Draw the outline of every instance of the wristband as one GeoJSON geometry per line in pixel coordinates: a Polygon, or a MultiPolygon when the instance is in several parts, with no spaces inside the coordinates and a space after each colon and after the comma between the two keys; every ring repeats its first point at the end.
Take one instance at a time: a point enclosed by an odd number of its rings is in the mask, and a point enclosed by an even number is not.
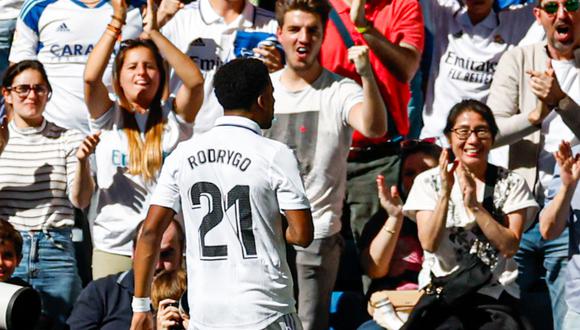
{"type": "Polygon", "coordinates": [[[383,225],[382,230],[383,230],[388,233],[392,235],[393,235],[397,232],[393,229],[388,228],[384,226],[383,225]]]}
{"type": "Polygon", "coordinates": [[[132,300],[131,306],[133,312],[149,312],[151,309],[151,299],[148,297],[136,297],[134,296],[132,300]]]}
{"type": "Polygon", "coordinates": [[[120,17],[113,15],[111,15],[111,17],[112,19],[117,21],[121,23],[123,25],[127,24],[126,23],[126,21],[120,17]]]}
{"type": "Polygon", "coordinates": [[[107,30],[112,32],[113,34],[117,36],[121,34],[121,29],[112,25],[113,24],[107,24],[107,30]]]}
{"type": "Polygon", "coordinates": [[[363,34],[367,33],[370,29],[370,26],[369,25],[365,25],[367,26],[359,27],[357,26],[355,27],[358,33],[363,34]]]}

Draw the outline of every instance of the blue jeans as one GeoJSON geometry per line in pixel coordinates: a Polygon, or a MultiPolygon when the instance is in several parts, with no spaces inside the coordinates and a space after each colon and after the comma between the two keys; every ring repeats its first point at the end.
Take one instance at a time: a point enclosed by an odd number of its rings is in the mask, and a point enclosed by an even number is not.
{"type": "Polygon", "coordinates": [[[66,319],[69,315],[73,305],[81,291],[81,282],[77,272],[75,254],[70,229],[61,229],[44,232],[21,232],[23,240],[23,259],[13,275],[22,278],[35,288],[41,295],[43,319],[47,320],[51,329],[64,329],[66,319]]]}
{"type": "Polygon", "coordinates": [[[549,241],[542,239],[539,229],[539,222],[536,222],[530,229],[523,234],[519,249],[515,257],[518,264],[519,273],[517,281],[521,291],[520,304],[523,313],[532,323],[540,328],[550,327],[545,318],[545,308],[542,304],[537,288],[539,280],[544,280],[547,286],[552,310],[553,329],[558,330],[562,329],[561,325],[567,310],[565,299],[565,291],[566,268],[568,257],[568,251],[569,237],[567,228],[557,239],[549,241]]]}
{"type": "Polygon", "coordinates": [[[9,20],[0,20],[0,77],[2,77],[5,69],[8,67],[8,60],[14,32],[15,31],[16,19],[9,20]]]}

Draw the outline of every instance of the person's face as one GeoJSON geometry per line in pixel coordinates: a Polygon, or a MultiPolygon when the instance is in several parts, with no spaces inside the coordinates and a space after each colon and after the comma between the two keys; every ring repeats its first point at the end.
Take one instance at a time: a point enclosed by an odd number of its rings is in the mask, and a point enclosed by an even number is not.
{"type": "Polygon", "coordinates": [[[491,11],[493,6],[493,0],[466,0],[465,3],[469,17],[473,19],[474,17],[477,23],[486,18],[491,11]]]}
{"type": "Polygon", "coordinates": [[[293,10],[285,13],[283,26],[278,28],[277,37],[284,49],[286,56],[287,65],[292,69],[298,71],[305,71],[313,67],[316,62],[323,38],[323,27],[319,16],[313,13],[297,10],[293,10]]]}
{"type": "MultiPolygon", "coordinates": [[[[580,46],[580,10],[568,11],[564,8],[566,0],[544,0],[540,2],[540,7],[534,8],[534,14],[537,20],[543,27],[546,33],[548,44],[552,52],[556,53],[551,55],[562,56],[566,58],[572,58],[574,50],[580,46]],[[557,3],[558,7],[556,12],[551,14],[547,12],[545,8],[549,6],[553,6],[557,3]]],[[[569,0],[571,3],[578,0],[569,0]]]]}
{"type": "Polygon", "coordinates": [[[487,157],[493,143],[489,126],[482,116],[475,112],[467,110],[461,113],[457,118],[453,126],[453,130],[450,134],[449,138],[452,150],[458,160],[459,160],[469,168],[476,168],[487,163],[487,157]],[[469,130],[469,135],[465,138],[461,138],[456,130],[469,130]],[[487,137],[481,137],[485,132],[489,133],[487,137]],[[474,130],[482,132],[477,134],[474,130]]]}
{"type": "Polygon", "coordinates": [[[401,178],[402,182],[402,186],[405,195],[408,194],[413,184],[415,177],[422,172],[434,167],[437,166],[438,162],[437,160],[421,152],[418,152],[413,154],[408,155],[403,163],[402,168],[401,178]]]}
{"type": "Polygon", "coordinates": [[[6,242],[0,243],[0,282],[5,282],[11,277],[19,263],[21,258],[17,254],[15,250],[14,246],[12,242],[4,241],[6,242]]]}
{"type": "Polygon", "coordinates": [[[156,275],[164,271],[170,272],[175,271],[181,267],[182,253],[180,244],[178,231],[175,226],[177,225],[172,222],[166,230],[162,238],[160,248],[160,252],[158,260],[155,269],[155,273],[156,275]]]}
{"type": "Polygon", "coordinates": [[[137,102],[141,100],[148,102],[152,101],[159,88],[160,80],[160,72],[153,53],[147,47],[137,47],[127,51],[119,75],[119,82],[125,97],[130,102],[137,102]]]}
{"type": "Polygon", "coordinates": [[[273,95],[273,87],[271,81],[266,87],[264,91],[260,97],[259,104],[261,107],[261,119],[259,124],[262,129],[267,129],[271,128],[273,117],[274,109],[274,105],[275,101],[273,95]]]}
{"type": "Polygon", "coordinates": [[[22,127],[39,126],[42,122],[42,115],[49,98],[49,91],[47,82],[43,78],[39,71],[32,69],[27,69],[19,74],[15,77],[9,90],[3,88],[3,93],[6,102],[12,106],[13,110],[13,118],[17,126],[22,127]]]}

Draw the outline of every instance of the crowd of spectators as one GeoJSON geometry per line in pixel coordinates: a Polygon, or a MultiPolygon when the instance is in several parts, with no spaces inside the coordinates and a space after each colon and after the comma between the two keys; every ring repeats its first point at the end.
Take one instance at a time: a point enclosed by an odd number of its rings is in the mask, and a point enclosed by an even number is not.
{"type": "MultiPolygon", "coordinates": [[[[307,247],[288,244],[286,253],[292,274],[300,329],[399,328],[382,314],[364,315],[356,326],[332,322],[333,290],[353,290],[365,307],[372,294],[384,290],[418,290],[429,288],[432,279],[452,274],[472,252],[491,268],[492,280],[472,294],[468,302],[427,320],[430,328],[576,329],[580,327],[580,194],[576,188],[580,175],[580,14],[579,0],[258,0],[5,0],[0,2],[0,74],[3,80],[0,101],[0,281],[32,287],[40,293],[43,312],[36,329],[122,329],[131,327],[131,301],[138,276],[132,269],[136,242],[162,174],[163,162],[184,141],[209,134],[216,123],[252,127],[220,119],[234,112],[222,103],[226,96],[216,93],[220,68],[237,58],[257,58],[268,68],[270,89],[258,91],[257,106],[275,117],[270,126],[259,123],[264,137],[286,144],[294,154],[312,215],[313,240],[307,247]]],[[[152,288],[157,329],[198,327],[203,317],[189,313],[184,257],[188,223],[177,211],[161,238],[152,288]]],[[[216,154],[189,159],[190,165],[226,161],[243,168],[243,159],[216,148],[216,154]]],[[[201,246],[219,254],[220,245],[203,245],[216,239],[209,233],[222,220],[204,221],[201,246]]],[[[244,227],[232,229],[244,240],[244,227]]],[[[210,205],[207,217],[216,216],[210,205]]],[[[183,204],[169,206],[179,212],[183,204]]],[[[195,262],[197,268],[212,262],[195,262]]]]}

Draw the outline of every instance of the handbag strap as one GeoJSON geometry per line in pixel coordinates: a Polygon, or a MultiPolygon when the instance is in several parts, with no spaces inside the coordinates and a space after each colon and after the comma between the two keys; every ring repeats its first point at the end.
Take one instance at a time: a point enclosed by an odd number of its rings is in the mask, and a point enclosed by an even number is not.
{"type": "Polygon", "coordinates": [[[493,203],[493,197],[495,186],[497,182],[498,174],[498,167],[492,164],[488,163],[485,176],[485,182],[484,197],[482,205],[493,218],[497,221],[495,207],[493,203]]]}
{"type": "Polygon", "coordinates": [[[354,46],[354,42],[351,36],[344,23],[331,3],[331,9],[329,13],[329,17],[332,21],[336,27],[347,49],[353,46],[354,46]]]}

